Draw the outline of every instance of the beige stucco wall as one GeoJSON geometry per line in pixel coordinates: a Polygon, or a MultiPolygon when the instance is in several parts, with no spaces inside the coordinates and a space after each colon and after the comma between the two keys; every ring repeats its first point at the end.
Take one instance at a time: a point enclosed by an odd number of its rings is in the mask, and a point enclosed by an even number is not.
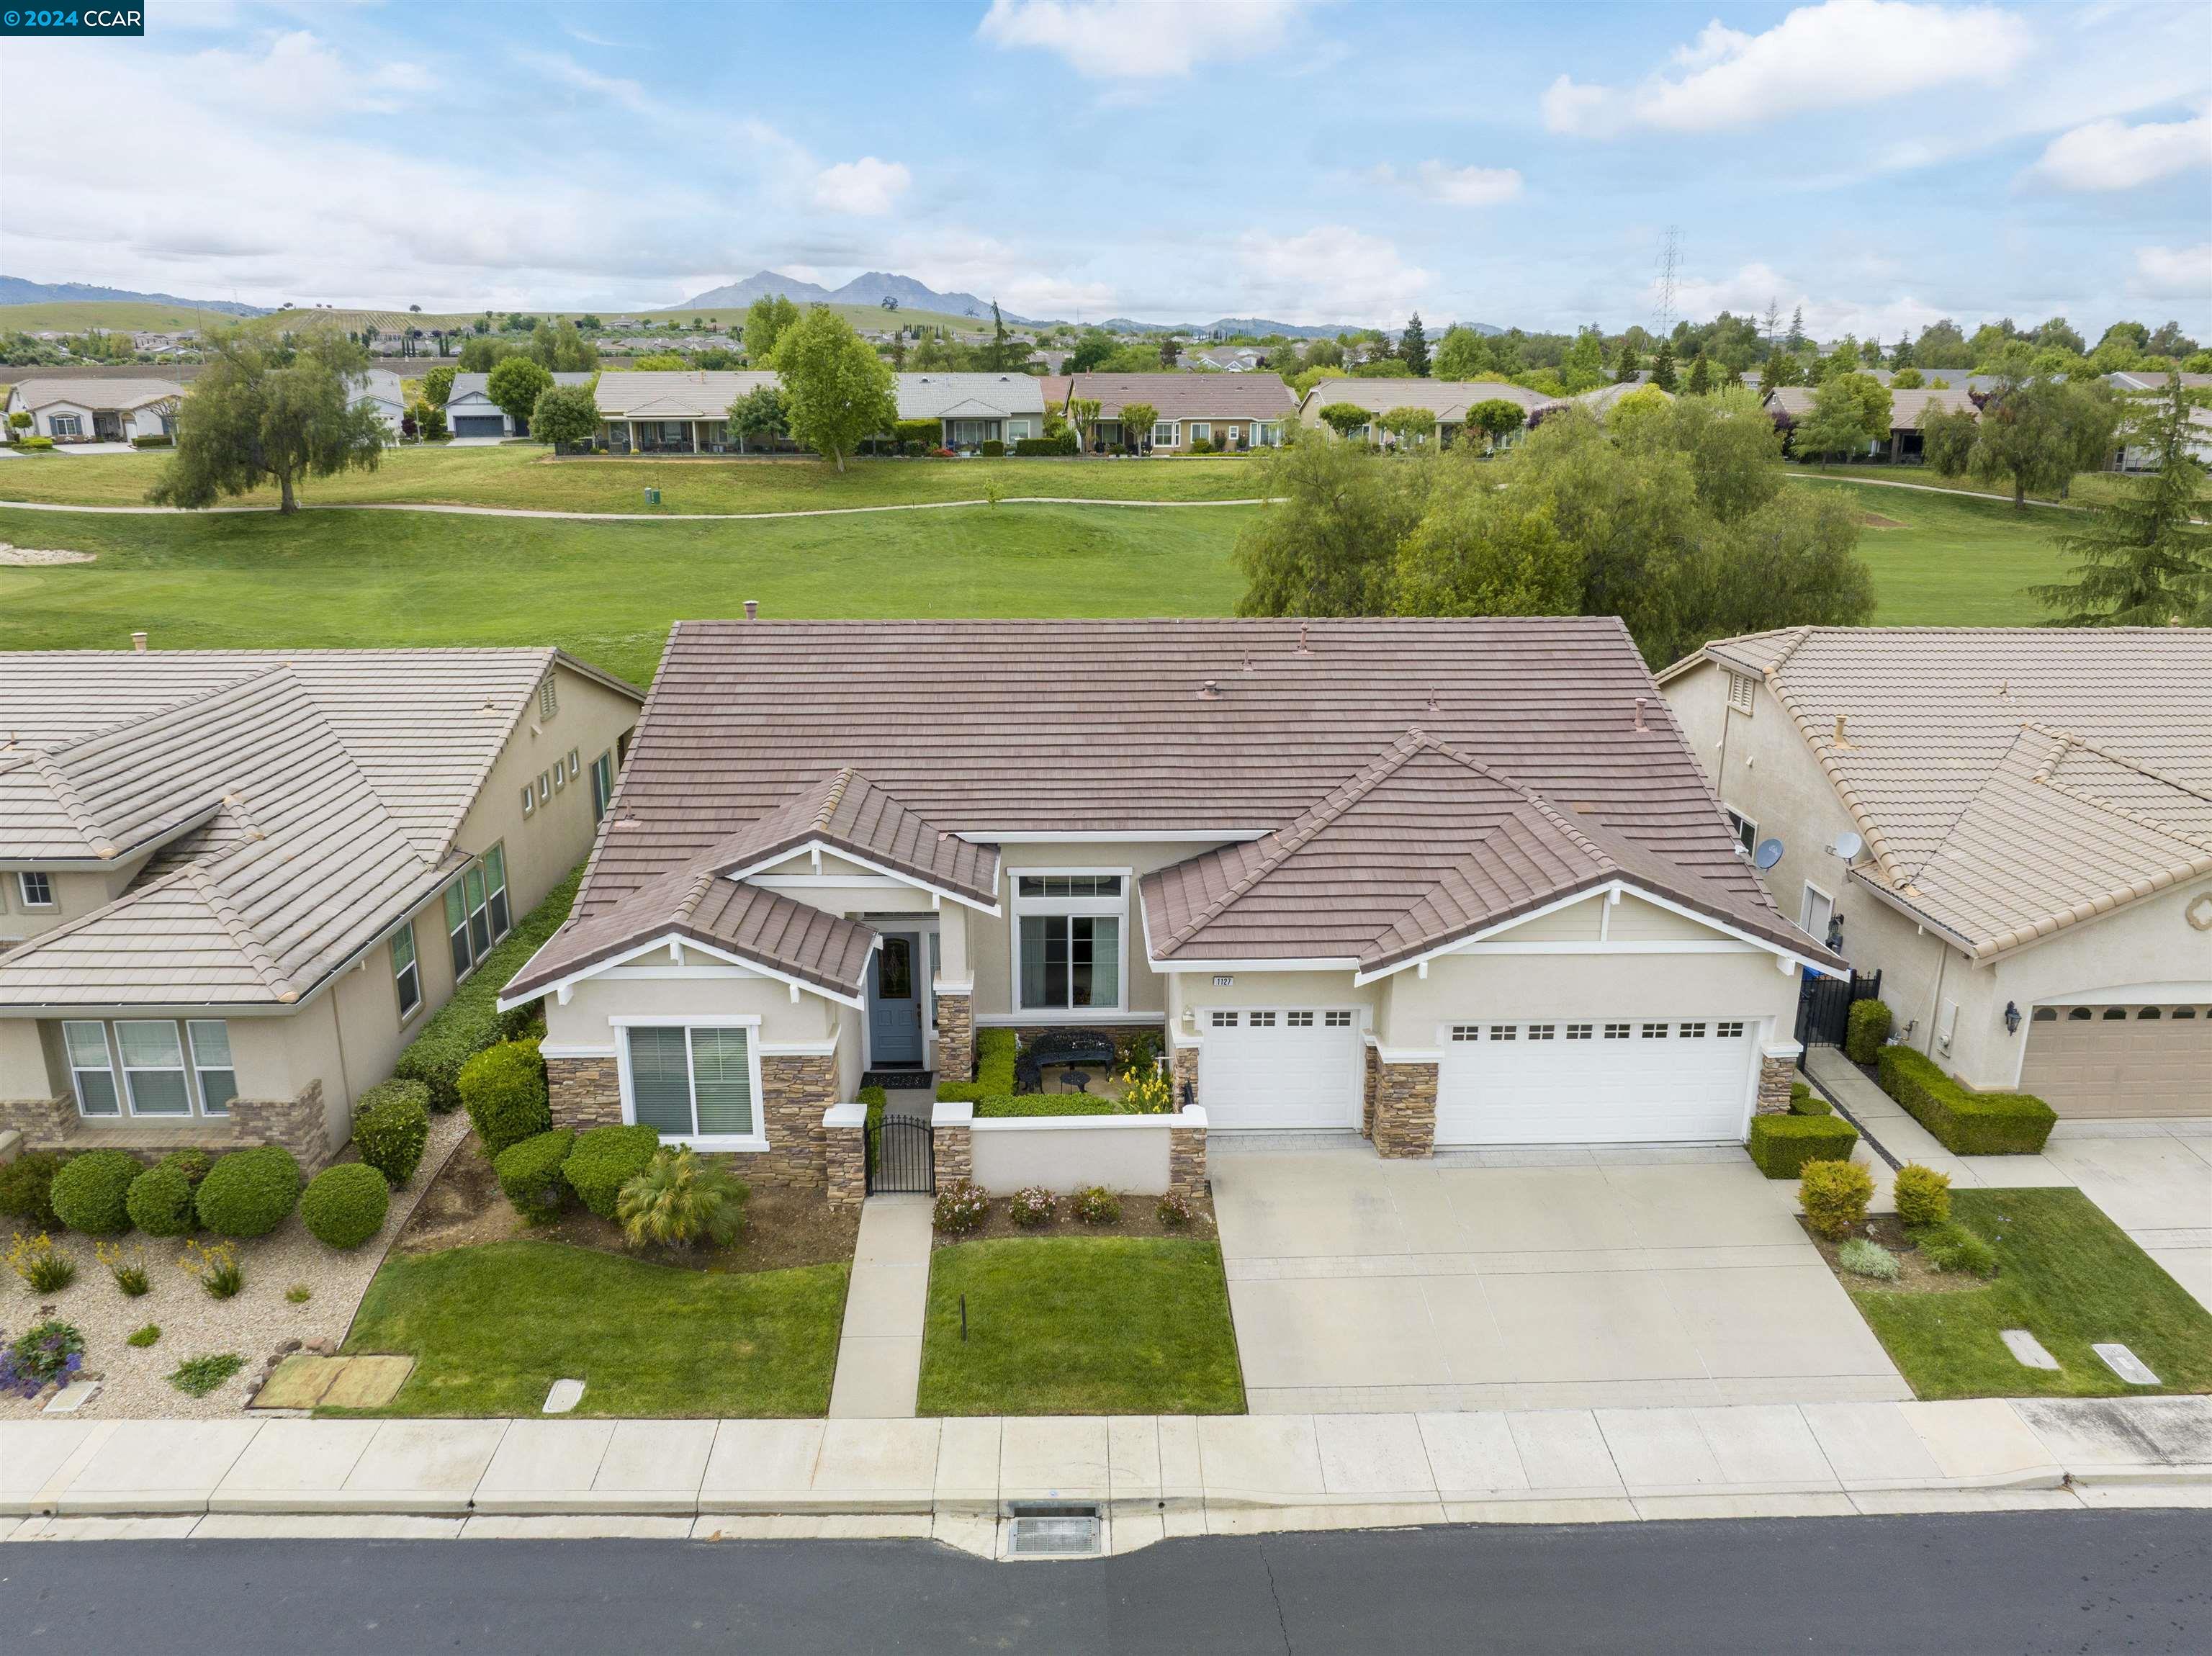
{"type": "Polygon", "coordinates": [[[1575,1015],[1594,1020],[1687,1018],[1768,1020],[1767,1040],[1789,1039],[1797,1000],[1797,975],[1778,969],[1777,956],[1763,949],[1729,953],[1540,955],[1479,953],[1441,956],[1431,962],[1425,979],[1412,969],[1395,974],[1376,1032],[1385,1047],[1429,1051],[1437,1046],[1441,1025],[1480,1018],[1522,1019],[1575,1015]]]}
{"type": "Polygon", "coordinates": [[[26,867],[39,870],[37,864],[0,864],[0,949],[27,939],[97,909],[119,896],[146,858],[141,855],[111,866],[88,870],[45,869],[54,900],[51,905],[30,906],[22,901],[18,872],[26,867]]]}
{"type": "Polygon", "coordinates": [[[788,984],[741,968],[718,963],[702,964],[696,950],[687,954],[687,965],[678,967],[668,951],[658,951],[576,983],[565,1006],[555,995],[546,997],[547,1051],[564,1056],[598,1056],[613,1053],[617,1042],[613,1017],[758,1016],[763,1043],[818,1041],[838,1034],[838,1004],[802,990],[794,1003],[788,984]]]}

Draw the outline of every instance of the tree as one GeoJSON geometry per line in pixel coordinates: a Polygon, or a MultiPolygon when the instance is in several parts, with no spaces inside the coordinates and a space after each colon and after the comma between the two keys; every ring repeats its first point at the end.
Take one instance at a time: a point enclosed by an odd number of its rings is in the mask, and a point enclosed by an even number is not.
{"type": "Polygon", "coordinates": [[[2024,509],[2028,490],[2062,492],[2069,485],[2075,472],[2098,464],[2110,450],[2118,416],[2110,395],[2101,385],[2079,385],[2023,370],[2016,345],[2005,360],[2004,379],[1983,407],[1967,467],[1981,481],[2011,482],[2015,509],[2024,509]]]}
{"type": "Polygon", "coordinates": [[[1924,388],[1926,379],[1917,367],[1906,367],[1893,372],[1890,383],[1892,391],[1924,388]]]}
{"type": "Polygon", "coordinates": [[[486,385],[486,395],[510,417],[520,434],[525,429],[540,396],[555,383],[550,373],[529,355],[514,355],[498,364],[490,373],[486,385]]]}
{"type": "Polygon", "coordinates": [[[1803,369],[1798,357],[1778,349],[1769,355],[1761,370],[1759,385],[1762,391],[1771,391],[1778,388],[1802,384],[1804,378],[1803,369]]]}
{"type": "Polygon", "coordinates": [[[1008,373],[1019,369],[1028,354],[1020,344],[1011,338],[1006,327],[998,301],[992,300],[993,336],[991,343],[982,349],[980,367],[986,372],[1008,373]]]}
{"type": "Polygon", "coordinates": [[[2079,356],[2086,353],[2087,346],[2081,334],[2070,326],[2064,317],[2061,316],[2050,318],[2038,327],[2029,339],[2039,349],[2055,349],[2069,355],[2079,356]]]}
{"type": "Polygon", "coordinates": [[[2108,347],[2118,345],[2127,347],[2138,355],[2148,353],[2150,349],[2150,331],[2142,323],[2129,320],[2122,320],[2112,323],[2100,337],[2097,349],[2100,351],[2108,347]]]}
{"type": "Polygon", "coordinates": [[[787,419],[786,399],[778,386],[763,384],[736,397],[727,410],[728,428],[738,434],[740,452],[744,453],[749,440],[755,436],[771,438],[786,428],[787,419]]]}
{"type": "Polygon", "coordinates": [[[1231,558],[1248,579],[1237,611],[1246,616],[1352,616],[1389,613],[1399,547],[1421,517],[1431,464],[1377,464],[1358,449],[1343,444],[1303,444],[1287,450],[1271,464],[1265,493],[1273,499],[1239,535],[1231,558]]]}
{"type": "Polygon", "coordinates": [[[1158,408],[1147,403],[1134,402],[1123,404],[1120,416],[1124,445],[1133,451],[1140,451],[1150,442],[1153,428],[1158,419],[1158,408]]]}
{"type": "Polygon", "coordinates": [[[1361,428],[1370,425],[1374,417],[1370,411],[1358,404],[1348,402],[1337,402],[1322,407],[1317,412],[1317,417],[1341,439],[1348,438],[1361,428]]]}
{"type": "Polygon", "coordinates": [[[456,370],[453,366],[441,364],[429,370],[423,377],[423,393],[425,400],[433,405],[442,409],[449,399],[456,370]]]}
{"type": "Polygon", "coordinates": [[[800,320],[798,307],[787,297],[780,294],[761,295],[750,305],[742,330],[742,342],[751,362],[763,367],[771,364],[782,335],[800,320]]]}
{"type": "Polygon", "coordinates": [[[531,433],[538,440],[558,446],[587,443],[596,434],[599,418],[592,390],[589,385],[552,385],[542,391],[532,409],[529,422],[531,433]]]}
{"type": "Polygon", "coordinates": [[[1486,452],[1493,452],[1513,433],[1521,429],[1527,421],[1527,411],[1519,404],[1504,398],[1489,398],[1475,404],[1468,412],[1468,423],[1483,433],[1486,440],[1486,452]]]}
{"type": "Polygon", "coordinates": [[[1701,350],[1694,357],[1684,389],[1688,396],[1699,397],[1708,395],[1714,388],[1712,372],[1705,354],[1701,350]]]}
{"type": "Polygon", "coordinates": [[[1891,432],[1892,398],[1888,389],[1868,374],[1845,372],[1829,378],[1814,394],[1813,409],[1795,426],[1795,445],[1799,454],[1844,455],[1862,453],[1869,445],[1887,439],[1891,432]]]}
{"type": "MultiPolygon", "coordinates": [[[[1444,329],[1444,337],[1437,342],[1436,355],[1428,365],[1431,377],[1439,379],[1479,379],[1490,371],[1490,349],[1480,334],[1471,328],[1455,326],[1444,329]]],[[[1337,361],[1342,362],[1345,354],[1340,347],[1337,349],[1337,361]]]]}
{"type": "Polygon", "coordinates": [[[693,367],[692,360],[680,351],[667,350],[643,354],[632,360],[629,367],[632,372],[686,372],[693,367]]]}
{"type": "Polygon", "coordinates": [[[2192,409],[2178,372],[2158,397],[2136,402],[2123,420],[2119,440],[2124,447],[2146,451],[2154,471],[2140,479],[2115,480],[2111,493],[2092,507],[2084,527],[2057,537],[2058,549],[2074,561],[2073,579],[2029,588],[2032,597],[2057,614],[2056,624],[2069,626],[2161,626],[2182,623],[2212,609],[2212,531],[2193,520],[2203,510],[2206,468],[2195,456],[2192,409]]]}
{"type": "Polygon", "coordinates": [[[542,367],[551,372],[588,372],[599,367],[599,355],[596,347],[583,338],[574,323],[565,319],[556,322],[541,318],[533,329],[528,348],[531,357],[542,367]]]}
{"type": "Polygon", "coordinates": [[[1071,397],[1066,405],[1068,417],[1077,429],[1081,447],[1087,453],[1091,447],[1095,438],[1095,428],[1102,413],[1103,404],[1098,399],[1071,397]]]}
{"type": "Polygon", "coordinates": [[[1634,342],[1624,339],[1615,373],[1615,383],[1634,383],[1644,370],[1642,362],[1634,342]]]}
{"type": "Polygon", "coordinates": [[[2182,333],[2179,320],[2169,319],[2150,336],[2144,344],[2147,354],[2181,359],[2196,355],[2198,349],[2197,343],[2182,333]]]}
{"type": "Polygon", "coordinates": [[[1158,346],[1158,357],[1159,367],[1164,370],[1173,370],[1178,362],[1182,349],[1181,342],[1171,333],[1163,336],[1158,346]]]}
{"type": "Polygon", "coordinates": [[[410,409],[416,428],[417,435],[423,440],[444,440],[449,434],[447,413],[442,406],[425,401],[417,401],[410,409]]]}
{"type": "Polygon", "coordinates": [[[1974,357],[1963,333],[1953,318],[1945,318],[1923,329],[1914,347],[1915,362],[1923,368],[1965,368],[1972,366],[1974,357]]]}
{"type": "Polygon", "coordinates": [[[1789,330],[1784,341],[1784,349],[1793,354],[1801,351],[1807,341],[1803,328],[1802,305],[1794,308],[1789,330]]]}
{"type": "Polygon", "coordinates": [[[1436,416],[1430,409],[1414,405],[1399,405],[1388,409],[1375,422],[1378,427],[1393,436],[1401,449],[1419,446],[1433,434],[1437,425],[1436,416]]]}
{"type": "Polygon", "coordinates": [[[1969,404],[1953,409],[1943,409],[1931,401],[1923,407],[1921,417],[1923,462],[1942,476],[1959,477],[1966,472],[1978,432],[1978,417],[1976,409],[1969,404]]]}
{"type": "Polygon", "coordinates": [[[1606,382],[1601,337],[1597,329],[1593,326],[1581,329],[1562,356],[1559,370],[1563,387],[1569,396],[1593,389],[1606,382]]]}
{"type": "Polygon", "coordinates": [[[472,373],[489,373],[501,362],[514,353],[514,348],[507,343],[487,337],[477,337],[470,340],[464,345],[457,361],[459,372],[472,373]]]}
{"type": "Polygon", "coordinates": [[[1398,355],[1414,377],[1427,377],[1431,367],[1430,355],[1421,318],[1417,312],[1411,316],[1400,341],[1398,355]]]}
{"type": "Polygon", "coordinates": [[[368,365],[365,351],[331,329],[308,332],[281,362],[276,354],[237,330],[214,333],[206,340],[209,363],[190,385],[179,413],[175,452],[147,498],[156,504],[200,509],[274,479],[279,487],[281,512],[297,511],[295,484],[304,476],[331,476],[349,469],[375,470],[387,432],[374,405],[354,401],[368,365]]]}
{"type": "Polygon", "coordinates": [[[832,460],[839,472],[845,470],[845,458],[865,439],[890,430],[896,417],[894,383],[890,369],[833,309],[816,305],[780,336],[774,363],[783,381],[790,432],[797,441],[832,460]]]}
{"type": "Polygon", "coordinates": [[[1069,375],[1094,371],[1099,368],[1119,350],[1120,347],[1113,337],[1103,330],[1093,328],[1085,330],[1064,362],[1064,369],[1069,375]]]}
{"type": "Polygon", "coordinates": [[[1671,394],[1679,389],[1674,347],[1671,339],[1661,342],[1654,358],[1650,383],[1671,394]]]}
{"type": "Polygon", "coordinates": [[[1553,524],[1548,506],[1516,499],[1510,491],[1498,489],[1492,470],[1456,462],[1444,466],[1425,513],[1397,550],[1390,606],[1396,614],[1438,616],[1571,615],[1578,612],[1582,585],[1579,558],[1553,524]]]}

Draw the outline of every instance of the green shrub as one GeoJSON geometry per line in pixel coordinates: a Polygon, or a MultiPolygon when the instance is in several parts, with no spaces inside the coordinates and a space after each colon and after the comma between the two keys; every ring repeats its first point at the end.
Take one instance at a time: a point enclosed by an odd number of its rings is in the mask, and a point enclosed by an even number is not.
{"type": "Polygon", "coordinates": [[[1920,1253],[1936,1270],[1944,1272],[1961,1272],[1990,1279],[1998,1273],[1998,1262],[1993,1247],[1981,1237],[1955,1222],[1948,1222],[1918,1234],[1914,1240],[1920,1253]]]}
{"type": "Polygon", "coordinates": [[[1123,1214],[1120,1195],[1105,1186],[1091,1186],[1078,1191],[1071,1199],[1071,1209],[1074,1217],[1083,1222],[1091,1224],[1108,1224],[1118,1222],[1123,1214]]]}
{"type": "Polygon", "coordinates": [[[492,1158],[524,1139],[548,1131],[551,1126],[545,1071],[536,1040],[504,1042],[477,1053],[462,1067],[458,1083],[460,1096],[487,1157],[492,1158]]]}
{"type": "Polygon", "coordinates": [[[1895,1256],[1875,1242],[1864,1238],[1853,1238],[1844,1242],[1838,1251],[1838,1262],[1844,1270],[1856,1275],[1886,1282],[1895,1282],[1902,1272],[1895,1256]]]}
{"type": "Polygon", "coordinates": [[[307,1185],[298,1203],[302,1222],[312,1235],[328,1247],[343,1251],[358,1247],[380,1232],[388,1212],[391,1190],[382,1173],[365,1162],[336,1164],[325,1169],[307,1185]]]}
{"type": "Polygon", "coordinates": [[[621,1188],[648,1165],[659,1147],[658,1132],[649,1125],[610,1125],[588,1129],[578,1136],[562,1170],[567,1183],[588,1210],[610,1222],[617,1220],[621,1188]]]}
{"type": "Polygon", "coordinates": [[[53,448],[55,441],[49,436],[30,435],[19,440],[18,446],[25,450],[46,451],[53,448]]]}
{"type": "Polygon", "coordinates": [[[1032,1117],[1108,1115],[1125,1113],[1118,1101],[1085,1094],[1037,1094],[982,1098],[975,1101],[974,1112],[976,1119],[1029,1118],[1032,1117]]]}
{"type": "Polygon", "coordinates": [[[951,1186],[936,1196],[933,1222],[937,1231],[962,1235],[980,1228],[988,1216],[989,1198],[985,1192],[970,1181],[963,1180],[951,1186]]]}
{"type": "Polygon", "coordinates": [[[1072,429],[1052,437],[1018,439],[1014,445],[1014,453],[1018,457],[1072,457],[1080,454],[1079,439],[1072,429]]]}
{"type": "Polygon", "coordinates": [[[128,1187],[126,1206],[130,1221],[149,1237],[166,1238],[185,1234],[194,1228],[197,1219],[192,1181],[181,1168],[165,1163],[139,1173],[128,1187]]]}
{"type": "Polygon", "coordinates": [[[428,1131],[429,1088],[421,1081],[393,1079],[368,1089],[356,1103],[353,1124],[353,1141],[362,1161],[380,1171],[393,1188],[405,1185],[419,1165],[426,1148],[428,1131]]]}
{"type": "Polygon", "coordinates": [[[1192,455],[1209,455],[1216,452],[1215,445],[1208,439],[1194,439],[1187,445],[1185,452],[1192,455]]]}
{"type": "Polygon", "coordinates": [[[244,1367],[244,1358],[237,1353],[223,1353],[194,1357],[183,1362],[167,1377],[170,1384],[179,1392],[194,1398],[205,1398],[223,1385],[244,1367]]]}
{"type": "Polygon", "coordinates": [[[70,1228],[98,1236],[119,1234],[131,1229],[132,1222],[127,1204],[129,1187],[145,1168],[137,1158],[121,1149],[94,1149],[71,1158],[53,1174],[51,1184],[51,1203],[60,1221],[70,1228]]]}
{"type": "Polygon", "coordinates": [[[946,1081],[939,1083],[936,1095],[939,1101],[972,1102],[1013,1095],[1018,1042],[1013,1031],[1000,1028],[981,1029],[976,1035],[976,1075],[973,1081],[946,1081]]]}
{"type": "Polygon", "coordinates": [[[1874,1065],[1893,1026],[1893,1015],[1886,1004],[1878,999],[1869,998],[1856,1001],[1849,1007],[1844,1048],[1847,1058],[1861,1065],[1874,1065]]]}
{"type": "Polygon", "coordinates": [[[1875,1186],[1872,1174],[1866,1168],[1850,1162],[1822,1160],[1808,1163],[1800,1179],[1800,1200],[1808,1221],[1815,1233],[1831,1240],[1840,1240],[1863,1223],[1875,1186]]]}
{"type": "Polygon", "coordinates": [[[18,1156],[14,1162],[0,1165],[0,1217],[22,1222],[32,1230],[45,1232],[64,1228],[52,1204],[52,1185],[65,1158],[54,1152],[29,1152],[18,1156]]]}
{"type": "Polygon", "coordinates": [[[1038,1186],[1018,1190],[1009,1200],[1009,1216],[1016,1225],[1024,1228],[1036,1228],[1044,1225],[1054,1217],[1057,1206],[1056,1199],[1051,1192],[1038,1186]]]}
{"type": "Polygon", "coordinates": [[[296,1159],[283,1146],[269,1145],[231,1153],[216,1161],[198,1189],[197,1203],[201,1225],[220,1236],[246,1239],[269,1234],[291,1213],[300,1198],[303,1176],[296,1159]]]}
{"type": "Polygon", "coordinates": [[[165,434],[155,434],[134,436],[131,440],[133,447],[138,449],[167,448],[173,446],[173,438],[165,434]]]}
{"type": "Polygon", "coordinates": [[[1882,1089],[1951,1152],[1960,1155],[2032,1154],[2040,1152],[2057,1117],[2043,1100],[2026,1094],[1969,1092],[1925,1055],[1907,1046],[1885,1046],[1878,1053],[1878,1074],[1882,1089]]]}
{"type": "Polygon", "coordinates": [[[1850,1123],[1832,1115],[1769,1114],[1753,1116],[1747,1148],[1754,1164],[1770,1179],[1799,1178],[1808,1164],[1821,1161],[1849,1161],[1860,1134],[1850,1123]]]}
{"type": "Polygon", "coordinates": [[[575,1135],[568,1129],[555,1129],[526,1138],[502,1151],[495,1160],[495,1169],[503,1192],[520,1213],[534,1222],[557,1217],[568,1191],[562,1169],[573,1149],[575,1135]]]}
{"type": "Polygon", "coordinates": [[[1803,1116],[1826,1116],[1833,1113],[1832,1106],[1826,1100],[1815,1094],[1808,1084],[1801,1082],[1793,1083],[1790,1105],[1790,1113],[1803,1116]]]}
{"type": "Polygon", "coordinates": [[[175,1169],[182,1173],[195,1189],[203,1181],[212,1167],[215,1159],[208,1151],[195,1148],[187,1148],[173,1151],[163,1156],[157,1165],[175,1169]]]}
{"type": "Polygon", "coordinates": [[[872,1129],[881,1123],[887,1107],[888,1099],[887,1089],[879,1086],[861,1087],[856,1093],[856,1101],[865,1108],[866,1126],[872,1129]]]}
{"type": "Polygon", "coordinates": [[[1170,1192],[1159,1198],[1155,1209],[1156,1216],[1164,1228],[1181,1229],[1189,1225],[1195,1218],[1195,1209],[1189,1199],[1180,1192],[1170,1192]]]}
{"type": "Polygon", "coordinates": [[[703,1160],[690,1147],[662,1147],[644,1168],[621,1188],[617,1215],[633,1246],[659,1245],[685,1252],[702,1239],[726,1247],[742,1232],[748,1188],[718,1164],[703,1160]]]}
{"type": "Polygon", "coordinates": [[[568,918],[581,875],[580,866],[568,876],[495,946],[402,1053],[394,1067],[395,1078],[420,1081],[429,1088],[431,1108],[442,1113],[459,1107],[459,1077],[461,1068],[474,1054],[505,1038],[496,1003],[499,990],[568,918]]]}
{"type": "Polygon", "coordinates": [[[895,420],[891,433],[902,449],[908,444],[919,445],[923,449],[934,449],[942,440],[942,422],[935,419],[915,418],[895,420]]]}
{"type": "Polygon", "coordinates": [[[1948,1223],[1951,1212],[1950,1175],[1917,1163],[1907,1163],[1896,1172],[1893,1186],[1893,1197],[1898,1219],[1910,1229],[1948,1223]]]}

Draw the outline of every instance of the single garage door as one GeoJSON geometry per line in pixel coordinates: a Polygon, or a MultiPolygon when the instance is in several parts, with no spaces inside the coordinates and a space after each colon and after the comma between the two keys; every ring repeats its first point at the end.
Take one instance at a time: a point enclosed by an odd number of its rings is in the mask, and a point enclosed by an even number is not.
{"type": "Polygon", "coordinates": [[[2165,1005],[2038,1007],[2031,1019],[2020,1085],[2021,1090],[2042,1098],[2063,1118],[2189,1116],[2212,1113],[2212,1005],[2165,1005]]]}
{"type": "Polygon", "coordinates": [[[1753,1060],[1753,1025],[1743,1021],[1590,1022],[1562,1018],[1540,1022],[1462,1023],[1449,1027],[1442,1046],[1436,1140],[1440,1143],[1627,1143],[1740,1141],[1744,1135],[1753,1060]]]}
{"type": "Polygon", "coordinates": [[[1200,1048],[1200,1101],[1207,1115],[1209,1129],[1342,1130],[1358,1126],[1364,1061],[1355,1015],[1350,1009],[1279,1008],[1210,1012],[1205,1016],[1200,1048]]]}
{"type": "Polygon", "coordinates": [[[506,429],[503,416],[456,416],[451,422],[452,434],[456,437],[503,437],[506,429]]]}

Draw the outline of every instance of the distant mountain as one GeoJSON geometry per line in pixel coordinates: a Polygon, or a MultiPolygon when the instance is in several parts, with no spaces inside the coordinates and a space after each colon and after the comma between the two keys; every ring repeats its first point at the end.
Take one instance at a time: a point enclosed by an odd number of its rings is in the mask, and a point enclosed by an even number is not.
{"type": "MultiPolygon", "coordinates": [[[[781,294],[796,303],[823,303],[876,306],[887,296],[895,300],[902,309],[921,310],[959,316],[988,317],[989,301],[965,293],[940,293],[908,276],[870,270],[835,290],[767,270],[743,280],[709,290],[669,309],[674,311],[742,308],[761,297],[781,294]]],[[[1006,321],[1017,324],[1027,320],[1008,313],[1006,321]]]]}
{"type": "Polygon", "coordinates": [[[266,315],[266,309],[234,301],[184,299],[169,294],[149,293],[81,283],[40,283],[0,275],[0,306],[55,302],[131,301],[167,305],[240,317],[266,315]]]}

